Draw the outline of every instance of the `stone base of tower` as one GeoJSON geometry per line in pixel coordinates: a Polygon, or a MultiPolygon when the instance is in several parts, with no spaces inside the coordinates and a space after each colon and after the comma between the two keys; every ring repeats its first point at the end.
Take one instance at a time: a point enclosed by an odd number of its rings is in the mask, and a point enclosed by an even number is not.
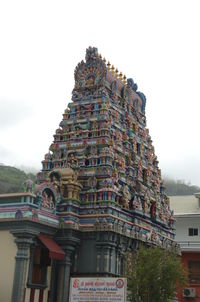
{"type": "Polygon", "coordinates": [[[0,197],[0,239],[5,243],[1,245],[1,271],[0,276],[2,280],[0,287],[1,294],[5,302],[37,302],[68,302],[70,277],[108,277],[123,276],[126,252],[137,248],[139,242],[150,245],[157,245],[167,249],[174,245],[173,234],[169,229],[162,227],[162,235],[156,232],[156,225],[146,217],[139,217],[129,210],[123,209],[118,205],[82,205],[69,199],[63,199],[57,207],[57,213],[52,209],[41,206],[40,200],[33,193],[21,193],[2,195],[0,197]]]}

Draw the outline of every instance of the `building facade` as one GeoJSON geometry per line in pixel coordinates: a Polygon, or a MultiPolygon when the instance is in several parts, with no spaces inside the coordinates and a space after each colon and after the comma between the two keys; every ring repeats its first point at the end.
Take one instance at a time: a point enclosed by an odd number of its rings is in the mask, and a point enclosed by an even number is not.
{"type": "Polygon", "coordinates": [[[182,261],[186,270],[188,273],[188,284],[186,288],[180,290],[178,294],[178,301],[181,302],[193,301],[196,302],[200,300],[200,229],[199,225],[200,213],[200,194],[196,194],[192,196],[178,196],[170,197],[171,205],[172,209],[174,209],[174,215],[176,219],[176,242],[180,245],[182,261]]]}
{"type": "Polygon", "coordinates": [[[36,185],[29,180],[24,185],[24,193],[0,195],[0,236],[7,239],[2,251],[2,262],[6,279],[2,284],[0,292],[5,294],[4,302],[34,302],[39,301],[64,302],[68,301],[70,276],[122,276],[124,272],[125,255],[127,250],[134,250],[141,243],[169,248],[176,245],[174,238],[174,218],[169,206],[169,200],[165,193],[160,171],[149,131],[146,127],[145,107],[146,99],[143,93],[139,92],[137,86],[132,79],[127,79],[99,55],[96,48],[89,47],[86,51],[86,60],[78,64],[75,70],[75,84],[72,94],[72,101],[64,112],[62,121],[55,133],[53,142],[50,146],[49,151],[42,162],[42,171],[38,173],[36,185]],[[9,282],[9,290],[2,285],[9,282]],[[9,249],[11,254],[5,252],[9,249]]]}

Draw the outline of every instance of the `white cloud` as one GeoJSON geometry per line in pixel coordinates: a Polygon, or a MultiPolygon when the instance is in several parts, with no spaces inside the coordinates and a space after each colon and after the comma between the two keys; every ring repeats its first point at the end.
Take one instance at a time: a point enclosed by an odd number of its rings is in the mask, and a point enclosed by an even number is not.
{"type": "Polygon", "coordinates": [[[0,97],[0,127],[5,131],[6,128],[14,127],[18,125],[20,122],[33,116],[34,114],[34,107],[29,103],[27,103],[23,101],[15,99],[11,99],[0,97]]]}

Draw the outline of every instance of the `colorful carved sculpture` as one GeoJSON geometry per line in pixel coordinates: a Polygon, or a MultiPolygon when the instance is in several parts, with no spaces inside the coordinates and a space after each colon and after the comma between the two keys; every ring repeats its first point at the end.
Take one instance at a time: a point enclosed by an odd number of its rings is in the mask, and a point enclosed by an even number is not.
{"type": "MultiPolygon", "coordinates": [[[[42,173],[43,177],[51,171],[60,171],[61,178],[59,186],[61,194],[65,195],[68,190],[64,187],[69,181],[62,171],[75,171],[76,175],[72,181],[76,186],[80,185],[78,190],[82,203],[99,204],[110,202],[118,204],[123,208],[140,211],[145,215],[149,216],[154,222],[157,218],[165,224],[169,223],[170,217],[164,218],[166,211],[166,204],[161,202],[166,198],[163,188],[161,190],[161,175],[151,138],[147,129],[145,113],[146,99],[143,93],[137,91],[138,86],[132,79],[128,79],[126,84],[121,74],[100,58],[97,49],[91,47],[86,50],[86,61],[78,64],[75,70],[75,85],[72,95],[72,102],[65,111],[61,123],[54,136],[54,141],[44,159],[42,173]],[[108,184],[109,177],[113,177],[113,181],[108,184]],[[157,197],[155,202],[155,193],[157,197]]],[[[39,182],[44,181],[40,175],[39,182]]],[[[70,177],[75,174],[71,172],[70,177]]]]}

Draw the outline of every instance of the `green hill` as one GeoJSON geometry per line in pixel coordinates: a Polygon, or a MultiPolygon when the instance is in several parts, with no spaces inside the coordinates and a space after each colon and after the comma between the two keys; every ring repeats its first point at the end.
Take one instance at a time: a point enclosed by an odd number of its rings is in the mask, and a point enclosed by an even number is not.
{"type": "Polygon", "coordinates": [[[23,187],[22,185],[24,181],[28,179],[32,179],[34,182],[37,176],[32,173],[27,173],[27,174],[23,171],[14,167],[7,166],[3,165],[0,165],[0,194],[7,193],[18,192],[23,191],[23,187]]]}
{"type": "Polygon", "coordinates": [[[184,183],[186,182],[182,180],[178,180],[176,181],[172,179],[166,179],[168,178],[164,179],[164,183],[166,187],[166,194],[169,196],[175,196],[188,195],[192,195],[195,193],[199,193],[200,191],[200,187],[193,185],[184,183]]]}
{"type": "MultiPolygon", "coordinates": [[[[7,193],[18,192],[23,191],[23,187],[22,185],[24,181],[28,179],[32,179],[34,182],[36,179],[36,175],[33,173],[26,173],[23,171],[17,168],[0,164],[0,194],[7,193]]],[[[172,179],[166,178],[165,177],[164,181],[166,188],[166,193],[168,196],[179,195],[192,195],[195,193],[200,192],[200,188],[198,186],[187,184],[183,181],[176,181],[172,179]]]]}

